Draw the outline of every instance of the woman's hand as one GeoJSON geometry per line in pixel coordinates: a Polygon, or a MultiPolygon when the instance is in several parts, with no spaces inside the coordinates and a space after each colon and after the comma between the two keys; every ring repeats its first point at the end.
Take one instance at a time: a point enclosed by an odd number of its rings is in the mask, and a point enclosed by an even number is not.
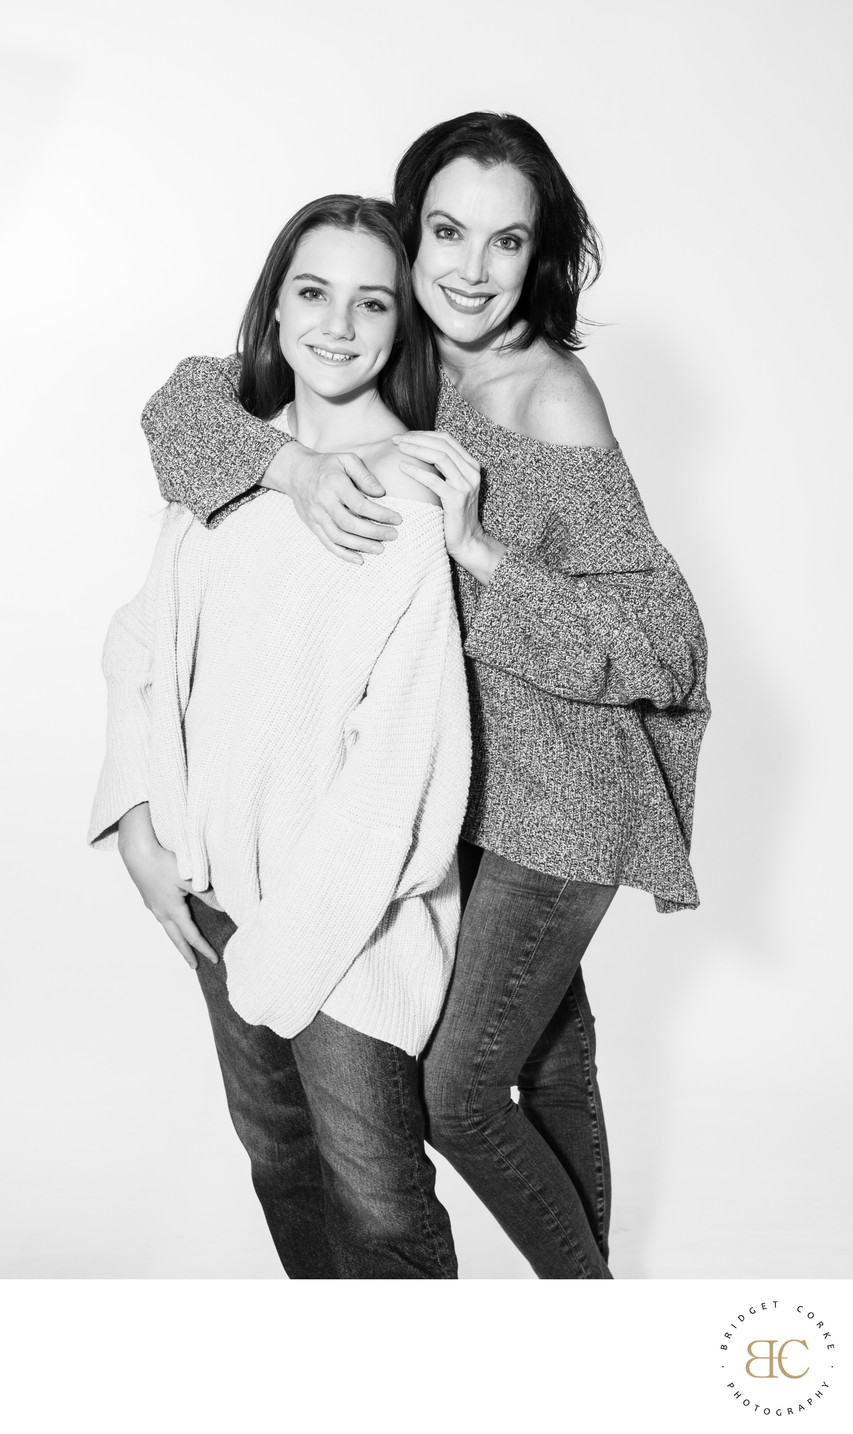
{"type": "Polygon", "coordinates": [[[384,496],[385,490],[358,455],[350,453],[317,453],[294,441],[285,444],[269,465],[261,484],[285,493],[293,500],[298,516],[326,549],[345,561],[358,564],[363,562],[362,553],[382,554],[385,542],[396,538],[395,525],[402,522],[402,515],[370,499],[384,496]]]}
{"type": "Polygon", "coordinates": [[[497,567],[508,551],[505,545],[484,531],[479,516],[480,464],[452,437],[446,433],[418,431],[394,437],[392,441],[401,453],[431,465],[434,472],[427,471],[412,462],[401,461],[401,468],[435,493],[442,503],[447,551],[457,564],[473,575],[481,584],[488,585],[497,567]]]}
{"type": "MultiPolygon", "coordinates": [[[[161,846],[154,832],[148,804],[144,802],[123,815],[118,824],[119,851],[131,877],[141,894],[145,905],[160,923],[191,969],[197,969],[196,950],[214,964],[218,962],[217,954],[204,938],[192,919],[185,895],[192,890],[189,883],[179,877],[175,854],[161,846]]],[[[219,909],[214,896],[212,901],[205,895],[202,899],[219,909]]]]}

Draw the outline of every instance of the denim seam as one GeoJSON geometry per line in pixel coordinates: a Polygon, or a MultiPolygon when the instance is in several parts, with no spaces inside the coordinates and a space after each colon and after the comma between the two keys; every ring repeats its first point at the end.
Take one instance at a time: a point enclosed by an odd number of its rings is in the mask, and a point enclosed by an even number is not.
{"type": "Polygon", "coordinates": [[[596,1206],[599,1246],[603,1256],[606,1260],[607,1234],[605,1226],[606,1206],[606,1185],[604,1169],[603,1143],[601,1139],[601,1119],[595,1096],[595,1086],[592,1076],[592,1065],[593,1061],[589,1036],[580,1006],[570,987],[570,998],[573,1011],[573,1022],[580,1033],[581,1045],[583,1052],[587,1099],[595,1158],[597,1197],[596,1206]]]}
{"type": "Polygon", "coordinates": [[[549,1202],[531,1183],[529,1179],[496,1144],[482,1127],[477,1124],[472,1107],[474,1089],[479,1089],[486,1060],[496,1045],[500,1032],[505,1028],[508,1015],[552,920],[559,903],[569,884],[570,879],[566,879],[557,894],[525,961],[512,990],[497,1021],[490,1043],[484,1051],[473,1083],[466,1116],[469,1123],[469,1133],[479,1133],[500,1161],[513,1172],[555,1223],[557,1233],[565,1240],[568,1254],[574,1259],[584,1278],[592,1277],[578,1249],[570,1231],[565,1228],[559,1214],[554,1210],[549,1202]]]}
{"type": "MultiPolygon", "coordinates": [[[[419,1180],[417,1143],[413,1138],[407,1115],[406,1104],[403,1094],[403,1085],[400,1055],[398,1049],[392,1046],[395,1074],[395,1083],[401,1120],[411,1152],[411,1161],[414,1174],[414,1185],[421,1203],[422,1227],[432,1242],[436,1262],[444,1274],[453,1274],[452,1267],[447,1264],[442,1253],[443,1242],[433,1226],[430,1216],[430,1203],[419,1180]]],[[[427,1159],[425,1149],[422,1154],[427,1159]]]]}

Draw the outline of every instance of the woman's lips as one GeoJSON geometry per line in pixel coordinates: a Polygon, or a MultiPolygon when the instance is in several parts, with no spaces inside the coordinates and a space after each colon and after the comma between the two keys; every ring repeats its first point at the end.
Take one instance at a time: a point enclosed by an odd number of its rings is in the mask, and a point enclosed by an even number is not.
{"type": "Polygon", "coordinates": [[[457,312],[472,315],[480,314],[494,296],[490,294],[484,295],[465,295],[457,291],[453,291],[443,286],[439,285],[444,296],[449,305],[457,312]]]}

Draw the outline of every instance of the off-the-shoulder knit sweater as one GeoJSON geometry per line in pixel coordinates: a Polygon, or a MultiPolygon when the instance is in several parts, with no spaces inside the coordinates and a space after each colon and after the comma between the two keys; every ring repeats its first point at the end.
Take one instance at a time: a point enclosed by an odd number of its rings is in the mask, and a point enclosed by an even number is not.
{"type": "MultiPolygon", "coordinates": [[[[463,835],[469,840],[525,866],[568,878],[640,887],[654,894],[660,912],[699,904],[689,857],[698,752],[710,711],[705,689],[707,643],[695,602],[674,559],[654,535],[621,450],[548,444],[503,428],[473,409],[443,375],[435,427],[451,434],[482,463],[481,520],[510,550],[487,588],[457,567],[454,574],[464,638],[473,732],[473,775],[463,835]]],[[[284,439],[240,408],[235,398],[240,359],[187,359],[144,408],[143,423],[164,497],[186,504],[204,522],[214,526],[258,493],[257,483],[284,439]]]]}
{"type": "Polygon", "coordinates": [[[460,916],[456,848],[470,780],[470,733],[462,651],[439,508],[404,499],[405,530],[383,561],[347,566],[328,554],[301,524],[289,499],[270,494],[212,530],[175,504],[167,512],[149,577],[140,593],[112,620],[103,655],[109,696],[107,751],[89,828],[95,846],[115,846],[118,818],[131,807],[147,799],[158,840],[177,855],[179,872],[199,892],[211,886],[238,928],[224,951],[229,997],[240,1016],[288,1038],[302,1029],[319,1012],[417,1055],[437,1020],[452,966],[460,916]]]}

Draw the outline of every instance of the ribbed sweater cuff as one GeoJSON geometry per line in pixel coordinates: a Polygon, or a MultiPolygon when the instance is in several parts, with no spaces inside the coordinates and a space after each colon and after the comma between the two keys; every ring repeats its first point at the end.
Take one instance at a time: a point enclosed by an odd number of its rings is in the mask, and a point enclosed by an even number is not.
{"type": "Polygon", "coordinates": [[[149,719],[146,705],[140,696],[139,677],[129,674],[126,678],[112,678],[108,679],[109,709],[106,758],[101,772],[88,828],[88,843],[94,847],[110,849],[117,847],[117,824],[122,815],[135,806],[150,799],[149,757],[149,719]]]}

